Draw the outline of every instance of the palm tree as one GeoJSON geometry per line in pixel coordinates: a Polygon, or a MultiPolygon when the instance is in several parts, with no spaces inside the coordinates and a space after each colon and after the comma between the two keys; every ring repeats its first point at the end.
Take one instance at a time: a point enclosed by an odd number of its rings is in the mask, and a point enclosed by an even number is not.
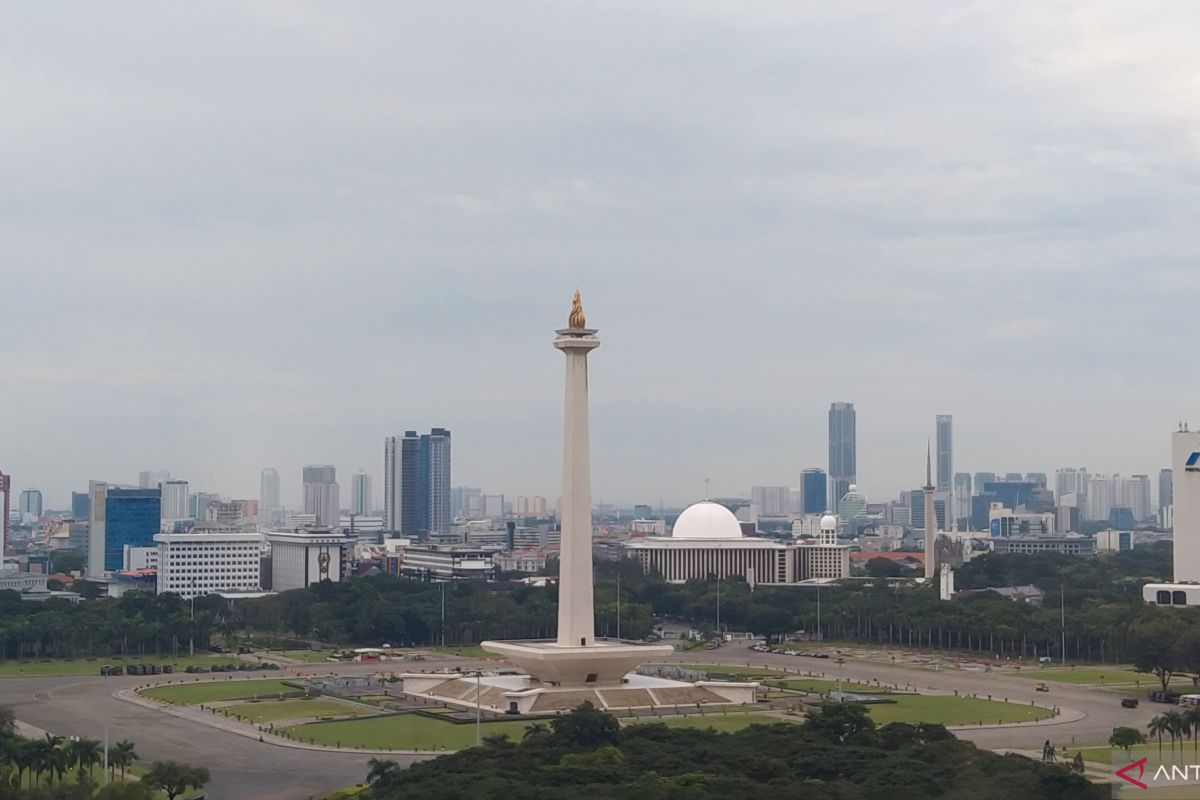
{"type": "Polygon", "coordinates": [[[1200,747],[1197,746],[1197,736],[1200,735],[1200,707],[1193,706],[1188,709],[1182,714],[1188,726],[1193,742],[1194,751],[1200,751],[1200,747]]]}
{"type": "Polygon", "coordinates": [[[1160,715],[1151,719],[1148,726],[1148,732],[1150,736],[1157,737],[1159,748],[1159,754],[1161,759],[1162,741],[1162,737],[1163,733],[1168,731],[1168,723],[1164,716],[1160,715]]]}
{"type": "Polygon", "coordinates": [[[124,781],[126,769],[132,766],[133,762],[139,760],[140,756],[136,753],[134,744],[128,740],[123,740],[116,743],[109,751],[109,759],[110,771],[120,768],[121,773],[121,777],[124,781]]]}
{"type": "Polygon", "coordinates": [[[32,784],[40,784],[42,775],[50,766],[50,762],[55,746],[48,734],[46,739],[31,740],[29,747],[29,768],[33,775],[32,784]]]}
{"type": "Polygon", "coordinates": [[[68,748],[72,764],[80,769],[87,769],[89,777],[92,777],[94,766],[103,760],[103,754],[102,743],[95,739],[79,738],[68,743],[68,748]]]}
{"type": "Polygon", "coordinates": [[[527,727],[522,737],[523,740],[535,739],[551,735],[549,726],[544,723],[538,722],[534,722],[527,727]]]}
{"type": "Polygon", "coordinates": [[[1172,710],[1164,713],[1163,716],[1166,722],[1168,732],[1171,738],[1171,747],[1173,752],[1176,739],[1182,735],[1183,720],[1183,716],[1181,712],[1177,710],[1172,710]]]}
{"type": "Polygon", "coordinates": [[[369,770],[366,782],[375,787],[387,787],[399,777],[400,771],[399,765],[394,760],[383,760],[371,757],[368,762],[369,770]]]}
{"type": "Polygon", "coordinates": [[[17,775],[18,779],[17,784],[19,788],[26,772],[31,771],[34,749],[34,743],[27,739],[22,738],[14,741],[12,752],[13,763],[17,770],[17,775]]]}

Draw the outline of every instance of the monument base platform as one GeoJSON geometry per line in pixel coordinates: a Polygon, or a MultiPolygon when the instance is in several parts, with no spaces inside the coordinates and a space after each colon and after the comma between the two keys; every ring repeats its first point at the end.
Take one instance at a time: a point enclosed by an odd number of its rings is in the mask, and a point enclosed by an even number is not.
{"type": "Polygon", "coordinates": [[[552,640],[520,640],[516,641],[485,641],[481,645],[484,650],[516,663],[538,682],[552,686],[619,685],[627,675],[642,663],[663,658],[674,653],[673,646],[635,643],[616,640],[602,640],[590,645],[563,646],[552,640]]]}
{"type": "Polygon", "coordinates": [[[681,709],[754,704],[758,683],[731,683],[708,681],[693,683],[631,673],[618,683],[602,686],[595,685],[553,686],[545,685],[526,675],[461,676],[456,674],[421,674],[402,674],[403,690],[406,694],[465,709],[481,708],[495,714],[535,715],[567,713],[585,702],[604,710],[681,709]]]}

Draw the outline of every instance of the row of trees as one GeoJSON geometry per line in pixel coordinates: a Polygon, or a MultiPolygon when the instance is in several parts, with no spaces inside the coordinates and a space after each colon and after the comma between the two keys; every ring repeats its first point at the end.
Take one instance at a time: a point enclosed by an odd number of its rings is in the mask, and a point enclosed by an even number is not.
{"type": "Polygon", "coordinates": [[[138,782],[126,782],[127,772],[139,758],[134,743],[121,740],[107,750],[109,779],[118,781],[99,788],[94,771],[104,763],[105,751],[101,741],[85,738],[68,738],[47,734],[44,738],[28,739],[16,734],[14,715],[10,708],[0,706],[0,800],[154,800],[156,790],[160,790],[173,800],[190,788],[200,789],[211,780],[207,769],[172,761],[154,762],[138,782]]]}
{"type": "Polygon", "coordinates": [[[1108,793],[1065,767],[985,751],[957,739],[940,725],[890,724],[879,728],[860,705],[827,704],[801,724],[754,725],[733,734],[646,724],[623,729],[612,716],[586,704],[546,726],[531,727],[521,742],[511,742],[505,736],[487,737],[483,745],[400,770],[392,761],[371,762],[369,797],[375,800],[447,800],[460,797],[544,799],[585,798],[592,800],[705,800],[709,798],[759,800],[861,799],[922,800],[932,797],[970,797],[974,800],[1099,800],[1108,793]]]}
{"type": "MultiPolygon", "coordinates": [[[[596,623],[598,635],[641,638],[650,632],[657,614],[715,627],[719,609],[721,627],[775,636],[800,630],[823,638],[959,650],[1008,657],[1065,657],[1103,663],[1129,663],[1146,651],[1146,636],[1161,634],[1167,617],[1194,625],[1197,611],[1148,608],[1141,602],[1140,585],[1169,571],[1170,548],[1156,546],[1108,557],[1084,558],[1057,555],[987,555],[967,563],[957,574],[965,589],[1034,582],[1049,594],[1044,607],[1012,602],[986,591],[965,601],[945,602],[924,586],[888,587],[884,581],[836,585],[821,588],[749,586],[743,581],[714,579],[669,585],[656,575],[644,575],[634,562],[599,563],[596,574],[596,623]]],[[[98,603],[22,603],[14,593],[0,592],[0,658],[180,653],[192,636],[201,648],[215,635],[242,631],[318,638],[332,643],[469,644],[485,639],[542,638],[552,634],[556,623],[557,586],[534,587],[511,583],[439,585],[377,575],[343,583],[328,583],[230,606],[214,596],[197,600],[193,622],[188,604],[169,594],[153,597],[137,593],[98,603]]],[[[1198,671],[1200,657],[1180,648],[1172,660],[1158,659],[1167,671],[1198,671]]]]}

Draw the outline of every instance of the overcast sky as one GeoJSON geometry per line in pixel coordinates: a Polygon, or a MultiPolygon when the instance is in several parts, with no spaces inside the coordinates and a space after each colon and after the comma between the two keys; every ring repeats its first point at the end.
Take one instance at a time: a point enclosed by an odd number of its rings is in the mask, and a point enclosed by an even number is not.
{"type": "Polygon", "coordinates": [[[454,482],[509,494],[559,495],[562,357],[550,347],[577,285],[604,345],[591,356],[593,497],[608,502],[688,503],[704,494],[746,493],[753,484],[795,484],[801,467],[827,465],[826,414],[831,400],[857,405],[859,484],[872,501],[920,484],[935,413],[955,414],[956,470],[1154,472],[1169,464],[1169,435],[1181,416],[1200,424],[1200,247],[1200,3],[1100,2],[607,2],[285,3],[25,3],[8,7],[0,31],[0,468],[59,508],[91,478],[136,483],[138,470],[160,468],[224,495],[257,497],[260,468],[280,469],[285,503],[298,503],[302,463],[335,463],[344,487],[359,466],[381,483],[383,437],[409,428],[451,427],[454,482]]]}

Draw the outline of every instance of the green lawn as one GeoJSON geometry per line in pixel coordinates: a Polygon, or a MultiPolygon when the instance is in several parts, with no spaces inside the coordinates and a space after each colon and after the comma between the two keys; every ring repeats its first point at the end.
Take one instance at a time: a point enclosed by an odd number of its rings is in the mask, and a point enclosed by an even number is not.
{"type": "Polygon", "coordinates": [[[1132,670],[1117,668],[1089,668],[1074,669],[1065,668],[1047,668],[1032,670],[1022,670],[1013,674],[1020,677],[1037,681],[1082,684],[1132,684],[1138,681],[1145,685],[1158,685],[1158,680],[1154,675],[1147,673],[1139,673],[1132,670]]]}
{"type": "Polygon", "coordinates": [[[987,724],[1022,722],[1045,719],[1051,716],[1050,710],[1041,707],[951,696],[897,695],[894,703],[870,704],[866,706],[873,720],[879,725],[895,722],[916,723],[924,722],[948,725],[987,724]]]}
{"type": "Polygon", "coordinates": [[[478,645],[459,645],[434,648],[432,652],[447,656],[463,658],[474,658],[495,657],[494,654],[490,654],[485,651],[478,645]]]}
{"type": "MultiPolygon", "coordinates": [[[[310,723],[286,729],[300,739],[326,745],[356,746],[374,749],[438,749],[455,750],[473,746],[475,742],[475,724],[457,724],[408,713],[384,717],[356,720],[310,723]]],[[[483,736],[505,734],[514,740],[520,740],[530,723],[522,721],[488,722],[482,725],[483,736]]]]}
{"type": "Polygon", "coordinates": [[[711,728],[719,732],[734,732],[755,724],[774,724],[781,723],[790,724],[801,720],[750,713],[732,713],[727,715],[717,714],[709,714],[701,716],[690,716],[670,717],[658,719],[652,718],[641,718],[625,721],[630,725],[661,723],[672,728],[689,728],[706,729],[711,728]]]}
{"type": "MultiPolygon", "coordinates": [[[[771,685],[781,685],[789,689],[808,692],[824,694],[837,689],[837,681],[833,680],[802,678],[789,678],[778,681],[770,681],[771,685]]],[[[872,685],[843,681],[842,688],[845,692],[868,694],[890,694],[891,690],[872,685]]]]}
{"type": "Polygon", "coordinates": [[[92,675],[99,675],[100,667],[106,665],[122,665],[147,663],[159,665],[171,664],[178,673],[190,665],[236,664],[242,663],[239,659],[229,656],[212,656],[204,655],[175,657],[150,655],[125,658],[117,657],[99,657],[92,659],[14,660],[0,661],[0,677],[92,675]]]}
{"type": "MultiPolygon", "coordinates": [[[[1085,761],[1107,766],[1112,764],[1113,749],[1106,745],[1080,748],[1068,748],[1069,757],[1073,757],[1076,752],[1081,752],[1085,761]]],[[[1180,744],[1177,740],[1174,749],[1175,764],[1198,763],[1197,753],[1190,738],[1183,743],[1182,754],[1180,750],[1180,744]]],[[[1132,747],[1132,761],[1147,756],[1159,760],[1159,746],[1156,740],[1151,739],[1149,743],[1132,747]]],[[[1164,737],[1162,748],[1162,763],[1171,763],[1172,749],[1169,737],[1164,737]]],[[[1118,753],[1124,764],[1125,753],[1121,749],[1118,753]]]]}
{"type": "Polygon", "coordinates": [[[719,665],[682,664],[669,666],[678,666],[683,669],[704,672],[710,675],[727,675],[739,678],[759,678],[782,677],[785,673],[767,668],[719,665]]]}
{"type": "Polygon", "coordinates": [[[354,717],[376,712],[375,709],[355,704],[320,698],[307,700],[301,699],[247,703],[243,703],[222,708],[221,712],[231,716],[239,716],[259,724],[283,720],[314,719],[324,717],[354,717]]]}
{"type": "Polygon", "coordinates": [[[209,680],[175,685],[157,686],[142,691],[143,696],[169,703],[183,705],[249,699],[258,697],[275,698],[281,693],[298,691],[296,687],[287,686],[280,680],[209,680]]]}

